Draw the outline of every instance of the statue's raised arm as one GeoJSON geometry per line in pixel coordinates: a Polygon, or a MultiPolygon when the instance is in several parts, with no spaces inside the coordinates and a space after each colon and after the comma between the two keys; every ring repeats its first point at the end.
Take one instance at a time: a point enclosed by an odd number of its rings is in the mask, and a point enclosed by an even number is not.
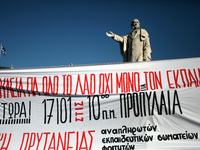
{"type": "Polygon", "coordinates": [[[110,31],[105,34],[109,37],[111,37],[116,41],[120,43],[120,49],[122,57],[124,62],[128,62],[147,61],[151,61],[151,49],[150,45],[149,36],[148,32],[144,29],[141,29],[140,27],[140,23],[138,19],[133,19],[132,23],[131,21],[131,26],[133,30],[133,31],[128,34],[124,36],[121,36],[117,35],[110,31]]]}

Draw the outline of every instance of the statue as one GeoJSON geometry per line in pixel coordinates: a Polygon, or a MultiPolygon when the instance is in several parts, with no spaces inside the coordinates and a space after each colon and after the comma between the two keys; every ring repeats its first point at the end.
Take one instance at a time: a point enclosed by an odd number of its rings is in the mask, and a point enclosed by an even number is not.
{"type": "Polygon", "coordinates": [[[126,35],[121,37],[122,36],[117,35],[110,31],[110,33],[106,33],[108,37],[111,37],[116,41],[120,43],[120,48],[121,54],[123,58],[123,62],[128,62],[147,61],[151,61],[151,49],[150,45],[149,36],[148,32],[144,29],[141,29],[140,27],[140,23],[138,19],[133,19],[131,26],[133,29],[134,30],[130,33],[126,35]]]}

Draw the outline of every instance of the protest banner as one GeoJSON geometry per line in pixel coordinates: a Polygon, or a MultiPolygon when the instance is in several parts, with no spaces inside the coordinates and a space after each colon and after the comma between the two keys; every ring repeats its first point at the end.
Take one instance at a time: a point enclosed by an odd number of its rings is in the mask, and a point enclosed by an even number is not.
{"type": "Polygon", "coordinates": [[[131,63],[104,64],[100,65],[75,66],[4,70],[0,70],[0,150],[185,150],[195,150],[200,149],[200,89],[200,58],[192,58],[188,59],[181,59],[131,63]]]}

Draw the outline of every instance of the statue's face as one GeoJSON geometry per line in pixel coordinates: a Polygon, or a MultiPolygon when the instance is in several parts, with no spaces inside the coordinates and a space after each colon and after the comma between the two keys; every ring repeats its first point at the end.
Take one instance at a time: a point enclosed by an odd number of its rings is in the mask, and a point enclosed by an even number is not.
{"type": "Polygon", "coordinates": [[[140,27],[140,23],[138,19],[134,19],[133,21],[132,28],[135,29],[139,29],[140,27]]]}

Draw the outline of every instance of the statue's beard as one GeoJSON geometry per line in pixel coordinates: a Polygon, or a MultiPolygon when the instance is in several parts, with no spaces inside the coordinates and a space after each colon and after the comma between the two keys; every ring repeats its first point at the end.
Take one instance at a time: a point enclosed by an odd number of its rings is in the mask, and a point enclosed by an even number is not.
{"type": "Polygon", "coordinates": [[[140,25],[139,27],[132,27],[134,30],[139,29],[140,29],[140,25]]]}

